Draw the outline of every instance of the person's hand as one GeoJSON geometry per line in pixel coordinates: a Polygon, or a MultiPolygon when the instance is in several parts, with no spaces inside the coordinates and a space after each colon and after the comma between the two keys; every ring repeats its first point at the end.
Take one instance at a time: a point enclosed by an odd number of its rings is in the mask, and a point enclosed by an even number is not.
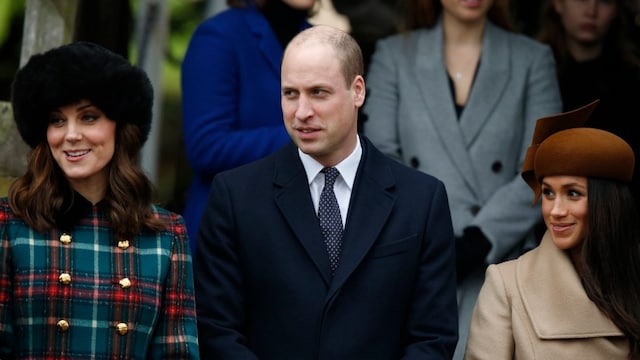
{"type": "Polygon", "coordinates": [[[457,280],[459,284],[474,270],[479,267],[485,265],[485,258],[492,246],[486,237],[478,227],[467,227],[464,231],[463,236],[455,238],[456,242],[456,260],[457,280]]]}

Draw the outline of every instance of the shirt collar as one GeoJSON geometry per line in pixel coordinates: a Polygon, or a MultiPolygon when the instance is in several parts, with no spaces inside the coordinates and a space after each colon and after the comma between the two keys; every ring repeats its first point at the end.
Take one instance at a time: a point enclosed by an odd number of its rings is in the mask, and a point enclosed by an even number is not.
{"type": "MultiPolygon", "coordinates": [[[[352,189],[355,178],[361,157],[362,157],[362,149],[359,136],[357,136],[356,146],[350,155],[338,164],[334,166],[340,173],[341,176],[349,188],[352,189]]],[[[306,173],[309,184],[312,182],[324,167],[324,166],[307,154],[303,153],[299,148],[298,150],[299,155],[306,173]]]]}

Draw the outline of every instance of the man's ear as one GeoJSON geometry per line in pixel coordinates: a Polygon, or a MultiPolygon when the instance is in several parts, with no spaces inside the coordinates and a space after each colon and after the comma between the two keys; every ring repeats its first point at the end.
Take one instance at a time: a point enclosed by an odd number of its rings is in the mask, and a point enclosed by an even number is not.
{"type": "Polygon", "coordinates": [[[366,95],[366,87],[364,79],[361,75],[357,75],[354,80],[351,87],[354,97],[354,102],[357,107],[363,106],[366,95]]]}

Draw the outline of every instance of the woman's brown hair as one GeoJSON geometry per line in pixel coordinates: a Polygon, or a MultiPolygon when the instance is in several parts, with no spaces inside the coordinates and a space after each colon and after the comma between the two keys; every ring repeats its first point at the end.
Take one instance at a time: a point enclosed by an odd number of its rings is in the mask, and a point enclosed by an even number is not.
{"type": "MultiPolygon", "coordinates": [[[[139,128],[131,123],[123,123],[117,125],[116,136],[116,144],[113,158],[108,166],[108,184],[104,201],[107,218],[118,239],[129,239],[144,230],[161,231],[165,229],[165,224],[158,218],[154,217],[151,209],[153,190],[153,186],[138,164],[138,154],[143,142],[143,137],[139,128]]],[[[66,194],[73,193],[68,182],[53,157],[46,142],[42,142],[35,147],[30,154],[26,173],[11,184],[8,195],[10,205],[14,213],[31,227],[40,232],[55,228],[56,224],[55,219],[62,209],[66,194]]]]}

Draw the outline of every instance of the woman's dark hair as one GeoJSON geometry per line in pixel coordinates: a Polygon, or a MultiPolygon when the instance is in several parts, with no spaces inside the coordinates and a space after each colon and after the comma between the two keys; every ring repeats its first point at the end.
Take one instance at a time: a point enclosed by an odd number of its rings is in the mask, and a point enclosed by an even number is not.
{"type": "MultiPolygon", "coordinates": [[[[440,0],[407,0],[406,11],[406,23],[403,27],[408,31],[422,28],[432,28],[436,23],[443,9],[440,0]]],[[[490,21],[500,27],[511,32],[515,30],[510,14],[509,0],[495,0],[487,15],[490,21]]]]}
{"type": "MultiPolygon", "coordinates": [[[[144,230],[161,231],[165,229],[165,224],[158,218],[154,217],[150,206],[152,201],[153,187],[138,163],[138,153],[145,139],[139,127],[131,123],[118,123],[116,130],[116,144],[113,158],[108,166],[108,181],[105,202],[106,215],[117,237],[123,239],[129,239],[144,230]]],[[[55,217],[61,212],[65,198],[72,190],[62,171],[53,157],[47,144],[41,142],[31,152],[26,173],[11,184],[8,195],[10,205],[15,214],[31,227],[40,232],[56,228],[55,217]]]]}
{"type": "Polygon", "coordinates": [[[579,272],[587,295],[597,306],[624,333],[629,343],[629,359],[640,359],[640,220],[634,199],[627,185],[612,181],[593,178],[588,178],[588,231],[584,241],[581,256],[584,263],[584,270],[579,272]]]}
{"type": "MultiPolygon", "coordinates": [[[[556,62],[558,74],[562,74],[570,58],[569,51],[566,42],[565,30],[560,16],[556,11],[554,7],[553,0],[547,0],[543,8],[541,16],[540,27],[536,37],[540,41],[548,45],[552,48],[556,62]]],[[[629,26],[627,17],[623,16],[623,4],[621,0],[614,0],[617,7],[617,14],[610,25],[609,30],[603,40],[603,53],[611,55],[623,61],[623,63],[636,67],[640,64],[635,47],[632,41],[629,37],[629,26]]]]}

